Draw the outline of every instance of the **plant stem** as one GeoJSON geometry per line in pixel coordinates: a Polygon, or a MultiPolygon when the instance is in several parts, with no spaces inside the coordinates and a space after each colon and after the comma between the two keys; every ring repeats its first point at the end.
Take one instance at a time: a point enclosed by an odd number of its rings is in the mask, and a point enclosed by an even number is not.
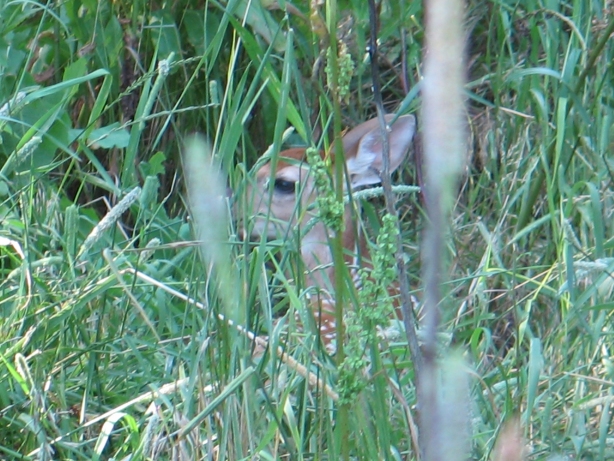
{"type": "MultiPolygon", "coordinates": [[[[333,114],[335,166],[334,176],[335,180],[335,191],[336,199],[339,203],[343,203],[344,189],[344,155],[341,137],[341,112],[339,100],[338,82],[339,74],[337,42],[336,36],[337,20],[337,0],[327,0],[327,25],[329,36],[331,77],[329,83],[333,104],[333,114]]],[[[343,229],[337,230],[332,242],[333,250],[335,289],[335,315],[337,340],[336,345],[336,365],[341,366],[345,358],[344,349],[344,322],[343,317],[346,294],[345,280],[346,276],[346,270],[343,252],[343,229]]],[[[336,441],[338,448],[337,452],[341,454],[341,459],[349,461],[348,424],[348,404],[342,402],[338,409],[336,425],[336,441]]]]}
{"type": "MultiPolygon", "coordinates": [[[[369,0],[370,22],[371,27],[369,49],[371,64],[372,84],[379,122],[382,135],[383,167],[381,178],[387,213],[393,216],[398,216],[395,204],[395,199],[392,189],[390,174],[389,141],[387,126],[380,88],[377,47],[377,10],[374,0],[369,0]]],[[[416,375],[418,375],[423,361],[418,342],[415,317],[409,292],[408,278],[403,256],[402,235],[399,231],[397,238],[395,256],[399,280],[399,288],[401,297],[403,317],[408,342],[416,375]]]]}

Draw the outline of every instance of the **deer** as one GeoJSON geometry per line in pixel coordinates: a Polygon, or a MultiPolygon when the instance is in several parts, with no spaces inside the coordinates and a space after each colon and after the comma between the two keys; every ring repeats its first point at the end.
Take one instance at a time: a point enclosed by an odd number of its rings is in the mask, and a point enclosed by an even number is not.
{"type": "MultiPolygon", "coordinates": [[[[335,301],[327,288],[334,286],[333,254],[329,242],[333,232],[321,221],[311,222],[317,215],[317,193],[313,176],[306,158],[306,148],[290,148],[279,153],[276,163],[269,160],[256,169],[253,181],[247,187],[246,194],[249,222],[243,232],[253,240],[262,239],[272,239],[291,234],[298,226],[306,230],[300,242],[300,254],[305,272],[306,284],[317,289],[317,301],[309,303],[314,319],[319,326],[321,339],[329,352],[335,351],[334,341],[336,337],[335,301]]],[[[383,166],[382,136],[380,124],[377,118],[373,118],[346,132],[342,139],[347,179],[344,185],[346,192],[348,187],[353,191],[380,183],[383,166]]],[[[351,207],[346,203],[343,215],[344,224],[342,238],[345,256],[346,263],[352,267],[352,275],[356,274],[358,266],[369,264],[369,251],[363,232],[357,232],[351,207]]],[[[388,128],[389,144],[389,172],[395,171],[405,159],[415,132],[416,124],[415,117],[411,115],[402,115],[388,128]]],[[[384,117],[388,125],[393,119],[393,115],[389,114],[384,117]]],[[[327,153],[320,151],[321,158],[327,158],[327,153]]],[[[333,164],[335,155],[329,154],[333,164]]]]}

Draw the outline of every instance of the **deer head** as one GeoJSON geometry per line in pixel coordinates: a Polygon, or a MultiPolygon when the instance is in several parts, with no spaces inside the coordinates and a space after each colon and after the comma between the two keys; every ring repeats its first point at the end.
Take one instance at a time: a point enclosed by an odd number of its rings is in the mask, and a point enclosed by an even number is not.
{"type": "MultiPolygon", "coordinates": [[[[299,224],[304,225],[315,215],[314,203],[316,198],[313,178],[305,156],[306,148],[293,148],[281,152],[275,166],[275,171],[272,171],[273,162],[266,163],[255,172],[255,181],[247,188],[247,202],[251,209],[252,223],[251,234],[255,237],[275,238],[285,234],[299,224]]],[[[375,184],[381,182],[380,174],[383,168],[382,145],[380,127],[377,119],[372,119],[359,125],[344,135],[342,140],[349,183],[352,189],[375,184]]],[[[415,118],[409,114],[398,118],[389,131],[390,172],[396,170],[405,158],[415,131],[415,118]]],[[[322,234],[322,226],[316,226],[305,237],[304,243],[318,241],[326,244],[326,234],[322,234]]],[[[393,115],[386,115],[386,122],[392,121],[393,115]]]]}

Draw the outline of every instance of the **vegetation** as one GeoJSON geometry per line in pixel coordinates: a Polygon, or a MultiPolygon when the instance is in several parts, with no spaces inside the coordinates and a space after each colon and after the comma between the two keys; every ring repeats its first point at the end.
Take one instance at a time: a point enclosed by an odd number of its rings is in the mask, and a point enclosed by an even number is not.
{"type": "MultiPolygon", "coordinates": [[[[251,243],[240,240],[234,223],[213,260],[227,259],[226,267],[204,265],[184,204],[180,154],[189,133],[204,132],[239,202],[248,181],[248,171],[269,145],[331,145],[335,125],[352,126],[375,115],[369,59],[365,55],[370,25],[367,3],[357,0],[318,2],[177,1],[173,3],[69,0],[55,3],[0,2],[0,457],[4,459],[342,459],[416,459],[414,372],[404,336],[383,344],[350,317],[347,328],[353,334],[341,366],[310,333],[304,288],[292,272],[298,259],[296,240],[251,243]],[[341,69],[341,99],[332,98],[328,82],[332,61],[341,69]],[[271,338],[268,350],[235,327],[236,323],[271,338]],[[283,343],[291,358],[282,360],[274,351],[283,343]],[[306,332],[297,328],[293,312],[302,313],[306,332]],[[335,41],[325,32],[332,21],[337,24],[335,41]],[[328,60],[329,44],[339,49],[328,60]],[[341,407],[349,417],[337,419],[341,407]]],[[[441,353],[457,347],[471,371],[471,399],[464,409],[450,407],[450,419],[467,412],[473,459],[488,459],[506,420],[519,418],[531,459],[614,459],[614,442],[610,434],[614,372],[612,315],[614,282],[614,128],[614,9],[611,1],[504,0],[500,2],[471,1],[467,6],[467,86],[468,166],[460,188],[447,244],[449,269],[442,305],[441,353]]],[[[423,6],[418,2],[382,0],[379,25],[380,81],[386,110],[420,114],[419,86],[423,48],[423,6]]],[[[422,299],[420,244],[424,220],[420,195],[401,195],[397,207],[413,295],[422,299]]],[[[380,201],[365,202],[362,217],[378,238],[380,201]]],[[[395,182],[419,185],[416,162],[410,162],[395,182]]],[[[208,224],[226,235],[224,219],[210,214],[208,224]]]]}

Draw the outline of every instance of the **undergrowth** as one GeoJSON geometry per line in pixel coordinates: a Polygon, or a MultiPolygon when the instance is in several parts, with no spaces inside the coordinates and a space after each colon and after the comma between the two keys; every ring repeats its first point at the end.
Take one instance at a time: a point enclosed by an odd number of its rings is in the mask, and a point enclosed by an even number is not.
{"type": "MultiPolygon", "coordinates": [[[[295,238],[255,243],[243,240],[234,225],[209,221],[228,237],[222,252],[231,262],[233,279],[203,263],[185,206],[179,156],[188,134],[204,132],[239,202],[257,158],[271,145],[274,153],[284,145],[330,145],[334,110],[327,81],[326,58],[331,37],[326,33],[327,4],[310,11],[308,2],[208,2],[142,3],[68,0],[60,3],[0,2],[0,416],[0,457],[7,459],[337,459],[348,451],[353,459],[415,459],[416,399],[412,364],[403,337],[380,344],[370,335],[361,351],[351,351],[343,374],[307,325],[305,287],[300,284],[300,262],[295,238]],[[269,335],[269,348],[260,345],[229,321],[239,319],[248,331],[269,335]],[[336,426],[340,394],[349,414],[344,433],[336,426]],[[229,292],[240,293],[232,310],[225,303],[229,292]],[[296,328],[295,311],[304,317],[304,331],[296,328]],[[293,363],[275,353],[283,344],[293,363]]],[[[613,216],[614,19],[611,2],[521,0],[517,2],[470,2],[467,6],[467,94],[468,160],[447,243],[449,270],[442,307],[441,350],[460,348],[471,371],[470,433],[473,459],[488,459],[504,421],[519,417],[531,459],[613,459],[614,447],[610,432],[612,401],[613,216]]],[[[381,81],[386,110],[418,113],[423,38],[422,7],[418,2],[382,1],[379,26],[381,81]]],[[[369,27],[366,1],[339,1],[336,37],[344,53],[346,93],[340,102],[343,125],[350,127],[375,115],[366,47],[369,27]]],[[[424,220],[420,195],[399,195],[399,218],[413,294],[421,300],[420,243],[424,220]]],[[[380,228],[381,200],[365,202],[361,216],[376,236],[380,228]]],[[[395,180],[404,184],[423,185],[414,161],[395,180]]],[[[353,292],[349,312],[363,300],[353,292]]]]}

